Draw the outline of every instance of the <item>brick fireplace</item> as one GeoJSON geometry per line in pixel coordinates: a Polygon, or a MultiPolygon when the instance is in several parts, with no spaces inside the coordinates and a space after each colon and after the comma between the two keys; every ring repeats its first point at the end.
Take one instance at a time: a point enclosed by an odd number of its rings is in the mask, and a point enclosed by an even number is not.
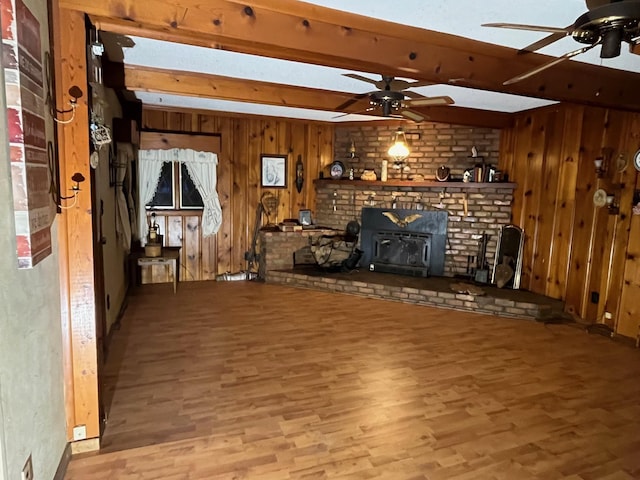
{"type": "Polygon", "coordinates": [[[372,182],[341,180],[316,180],[317,200],[315,223],[342,231],[350,220],[356,219],[362,223],[362,211],[367,208],[390,209],[402,209],[402,219],[412,212],[447,212],[444,264],[441,272],[433,274],[447,276],[466,275],[470,257],[475,258],[478,254],[482,234],[487,234],[486,256],[488,267],[492,271],[498,237],[501,227],[510,223],[514,184],[508,183],[416,182],[372,182]]]}
{"type": "MultiPolygon", "coordinates": [[[[500,131],[493,129],[424,123],[408,128],[411,155],[407,162],[410,174],[420,174],[425,180],[410,181],[397,170],[391,169],[387,182],[358,180],[364,169],[374,170],[380,178],[381,159],[385,159],[392,133],[398,127],[393,125],[354,124],[335,127],[335,159],[342,159],[348,172],[353,167],[355,179],[328,179],[328,171],[323,172],[326,178],[314,180],[316,191],[316,206],[313,216],[314,222],[333,230],[293,232],[261,232],[262,258],[267,281],[300,287],[372,297],[454,309],[488,313],[512,317],[541,319],[562,311],[562,303],[523,291],[484,286],[487,295],[474,295],[453,291],[452,285],[461,281],[457,276],[467,274],[470,260],[478,256],[481,239],[486,236],[486,256],[488,271],[492,271],[500,229],[511,222],[511,207],[515,183],[463,183],[463,173],[480,162],[497,167],[499,155],[500,131]],[[401,220],[412,214],[446,213],[446,226],[444,237],[444,259],[441,271],[432,269],[430,253],[427,267],[431,275],[428,279],[420,275],[392,275],[369,270],[370,258],[365,256],[358,269],[350,272],[325,274],[315,266],[294,266],[294,258],[301,259],[314,235],[344,232],[347,223],[355,219],[362,223],[362,210],[395,211],[401,220]],[[439,182],[435,180],[435,172],[442,165],[450,169],[452,181],[439,182]],[[355,145],[356,155],[345,158],[352,141],[355,145]],[[481,154],[477,159],[470,154],[474,145],[481,154]]],[[[414,242],[401,256],[401,262],[412,264],[425,258],[425,250],[433,247],[432,232],[422,232],[431,237],[423,243],[414,242]]],[[[391,263],[397,263],[398,257],[393,257],[391,263]]]]}
{"type": "Polygon", "coordinates": [[[555,318],[563,308],[562,302],[526,292],[489,286],[482,287],[488,294],[480,296],[453,292],[450,286],[460,280],[451,277],[466,272],[468,254],[476,256],[480,234],[488,234],[487,255],[488,267],[492,270],[499,229],[510,222],[511,203],[514,183],[475,184],[424,182],[371,182],[340,180],[316,180],[318,204],[314,219],[317,224],[332,228],[297,232],[261,232],[261,264],[265,267],[266,281],[299,287],[352,294],[439,307],[493,314],[502,316],[533,319],[555,318]],[[323,274],[317,267],[294,266],[294,258],[302,257],[314,235],[325,235],[344,231],[346,224],[355,218],[361,221],[363,211],[391,211],[394,204],[401,220],[414,213],[446,213],[446,232],[443,276],[388,275],[384,273],[370,272],[365,263],[355,272],[323,274]]]}

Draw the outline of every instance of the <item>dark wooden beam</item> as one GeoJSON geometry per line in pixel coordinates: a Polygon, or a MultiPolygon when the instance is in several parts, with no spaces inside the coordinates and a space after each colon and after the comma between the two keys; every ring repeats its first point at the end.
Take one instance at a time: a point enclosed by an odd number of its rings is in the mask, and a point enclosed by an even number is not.
{"type": "Polygon", "coordinates": [[[242,3],[232,0],[213,0],[205,4],[194,0],[183,0],[178,6],[166,0],[149,0],[142,5],[132,0],[106,0],[100,3],[89,0],[60,0],[66,8],[77,9],[99,18],[101,29],[112,29],[118,33],[128,33],[198,45],[207,44],[212,47],[343,68],[408,77],[440,83],[454,83],[458,85],[554,100],[640,111],[640,98],[636,94],[636,87],[640,82],[640,75],[571,61],[565,62],[526,80],[504,87],[502,82],[547,61],[549,57],[537,54],[517,55],[517,50],[453,36],[287,0],[250,0],[242,3]]]}

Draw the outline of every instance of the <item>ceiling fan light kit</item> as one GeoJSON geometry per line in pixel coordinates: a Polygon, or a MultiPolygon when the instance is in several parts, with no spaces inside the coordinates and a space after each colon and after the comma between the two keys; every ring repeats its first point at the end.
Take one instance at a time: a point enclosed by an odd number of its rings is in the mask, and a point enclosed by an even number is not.
{"type": "Polygon", "coordinates": [[[408,107],[441,106],[450,105],[454,103],[453,99],[448,96],[427,97],[418,93],[406,89],[431,85],[431,82],[409,81],[388,76],[382,75],[380,82],[354,73],[349,73],[344,76],[376,85],[378,90],[362,94],[357,94],[336,108],[337,111],[342,111],[362,99],[369,97],[369,107],[360,113],[368,113],[380,109],[382,117],[403,117],[419,123],[429,117],[425,115],[408,107]]]}

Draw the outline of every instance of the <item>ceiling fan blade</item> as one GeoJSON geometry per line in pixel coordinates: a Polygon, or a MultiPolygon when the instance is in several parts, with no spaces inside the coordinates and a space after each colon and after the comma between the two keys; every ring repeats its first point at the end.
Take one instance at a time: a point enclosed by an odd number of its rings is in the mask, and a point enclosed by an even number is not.
{"type": "Polygon", "coordinates": [[[592,10],[611,3],[615,3],[613,2],[617,0],[586,0],[586,5],[588,10],[592,10]]]}
{"type": "Polygon", "coordinates": [[[413,100],[409,100],[405,102],[407,104],[413,107],[418,106],[429,106],[450,105],[455,103],[451,97],[447,96],[438,96],[436,97],[426,97],[413,100]]]}
{"type": "Polygon", "coordinates": [[[366,93],[364,93],[355,95],[350,99],[335,108],[336,111],[342,111],[345,109],[370,95],[370,92],[366,93]]]}
{"type": "Polygon", "coordinates": [[[529,71],[503,82],[503,85],[509,85],[520,81],[535,75],[562,62],[575,56],[583,53],[593,48],[600,44],[597,42],[592,45],[589,45],[568,53],[560,57],[554,59],[529,71]]]}
{"type": "Polygon", "coordinates": [[[424,81],[416,81],[414,82],[409,82],[407,88],[415,88],[434,85],[436,84],[434,82],[424,81]]]}
{"type": "Polygon", "coordinates": [[[376,108],[374,107],[368,107],[368,108],[354,112],[343,113],[332,117],[330,118],[335,119],[350,115],[360,115],[365,114],[374,110],[376,108]]]}
{"type": "Polygon", "coordinates": [[[530,53],[536,51],[553,43],[571,34],[571,26],[568,26],[565,30],[565,32],[559,32],[553,33],[529,45],[518,50],[518,53],[530,53]]]}
{"type": "Polygon", "coordinates": [[[533,31],[553,33],[561,33],[565,34],[572,33],[565,28],[533,25],[520,24],[504,23],[489,23],[487,24],[483,24],[481,25],[487,27],[502,28],[533,31]]]}
{"type": "Polygon", "coordinates": [[[406,90],[403,90],[401,93],[405,95],[406,97],[410,97],[412,99],[416,99],[429,98],[417,92],[410,91],[406,90]]]}
{"type": "Polygon", "coordinates": [[[399,112],[402,116],[414,121],[414,122],[419,123],[425,120],[427,117],[415,111],[407,109],[403,109],[399,112]]]}
{"type": "Polygon", "coordinates": [[[378,81],[358,74],[352,73],[347,73],[342,75],[356,80],[357,80],[366,82],[375,85],[380,82],[378,81]]]}

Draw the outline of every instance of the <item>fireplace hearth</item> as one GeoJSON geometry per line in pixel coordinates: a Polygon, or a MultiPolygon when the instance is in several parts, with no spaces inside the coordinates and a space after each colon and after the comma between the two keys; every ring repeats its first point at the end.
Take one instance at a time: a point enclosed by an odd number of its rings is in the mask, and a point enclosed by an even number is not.
{"type": "Polygon", "coordinates": [[[447,211],[426,211],[403,209],[363,208],[362,217],[361,247],[363,254],[360,264],[361,268],[373,271],[425,277],[432,275],[443,275],[446,246],[446,239],[448,215],[447,211]]]}

